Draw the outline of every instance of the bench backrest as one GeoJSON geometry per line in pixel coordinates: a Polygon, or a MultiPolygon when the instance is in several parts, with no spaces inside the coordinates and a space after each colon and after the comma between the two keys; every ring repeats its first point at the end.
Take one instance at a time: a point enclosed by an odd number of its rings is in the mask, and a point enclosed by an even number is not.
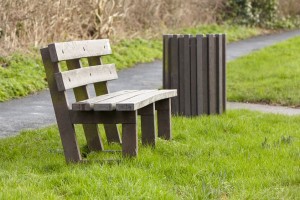
{"type": "Polygon", "coordinates": [[[107,82],[109,80],[117,79],[118,77],[114,64],[102,64],[101,57],[112,53],[111,47],[108,39],[101,39],[99,40],[73,41],[71,42],[54,43],[45,48],[41,49],[41,52],[44,64],[52,100],[62,92],[67,105],[67,100],[64,91],[68,89],[73,89],[76,101],[84,100],[90,98],[87,88],[87,84],[94,84],[95,92],[97,96],[108,93],[107,82]],[[62,71],[60,65],[60,61],[65,61],[68,69],[67,71],[62,71]],[[83,67],[81,60],[83,58],[87,58],[89,67],[83,67]]]}

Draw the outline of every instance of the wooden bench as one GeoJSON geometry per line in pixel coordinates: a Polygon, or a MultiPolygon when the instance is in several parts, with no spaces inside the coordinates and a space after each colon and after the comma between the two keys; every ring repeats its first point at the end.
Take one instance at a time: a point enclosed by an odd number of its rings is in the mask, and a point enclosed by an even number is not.
{"type": "Polygon", "coordinates": [[[141,115],[142,144],[154,146],[156,141],[155,110],[157,110],[158,136],[168,140],[171,140],[171,108],[170,98],[177,95],[177,90],[127,90],[109,93],[107,86],[107,81],[118,78],[114,64],[103,64],[100,57],[112,53],[108,39],[96,40],[78,41],[49,44],[48,47],[40,49],[46,73],[49,88],[54,108],[65,156],[67,162],[80,162],[82,159],[76,138],[74,124],[83,124],[83,128],[89,150],[94,151],[100,151],[104,149],[102,141],[99,133],[98,124],[104,124],[104,127],[108,142],[116,142],[122,144],[122,151],[124,156],[136,156],[138,152],[137,123],[137,115],[141,115]],[[76,102],[71,105],[69,105],[66,90],[73,89],[76,102]],[[96,97],[91,98],[86,85],[93,84],[95,89],[96,97]],[[90,67],[82,67],[81,58],[87,58],[90,67]],[[62,61],[66,61],[68,71],[62,71],[60,65],[62,61]],[[117,124],[122,124],[122,142],[117,126],[117,124]]]}

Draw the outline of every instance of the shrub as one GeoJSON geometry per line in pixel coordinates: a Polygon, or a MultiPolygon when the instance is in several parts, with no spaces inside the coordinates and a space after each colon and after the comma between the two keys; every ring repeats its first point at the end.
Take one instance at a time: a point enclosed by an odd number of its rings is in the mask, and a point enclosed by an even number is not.
{"type": "Polygon", "coordinates": [[[33,0],[29,1],[11,0],[0,0],[0,44],[1,42],[0,54],[4,55],[8,52],[14,51],[18,48],[28,49],[29,46],[39,47],[50,42],[83,39],[110,38],[114,40],[118,40],[138,37],[147,38],[154,36],[160,37],[162,33],[174,28],[178,29],[201,24],[215,22],[215,17],[224,0],[159,0],[155,1],[149,0],[72,0],[65,1],[57,0],[33,0]]]}
{"type": "Polygon", "coordinates": [[[278,16],[278,1],[276,0],[229,0],[225,2],[223,17],[227,20],[233,21],[234,23],[243,24],[241,25],[260,26],[265,26],[269,27],[272,23],[276,21],[278,16]]]}

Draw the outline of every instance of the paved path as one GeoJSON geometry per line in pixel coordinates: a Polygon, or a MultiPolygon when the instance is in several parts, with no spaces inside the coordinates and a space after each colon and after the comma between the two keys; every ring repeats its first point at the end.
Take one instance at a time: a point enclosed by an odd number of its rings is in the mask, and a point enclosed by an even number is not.
{"type": "MultiPolygon", "coordinates": [[[[20,131],[26,129],[31,129],[43,127],[55,123],[55,119],[52,105],[49,93],[47,90],[31,96],[2,103],[0,103],[0,137],[5,137],[15,135],[20,131]]],[[[110,91],[115,91],[125,89],[143,89],[160,88],[162,85],[162,65],[161,61],[156,61],[152,63],[141,64],[129,69],[124,70],[119,72],[119,79],[109,84],[110,91]]],[[[242,41],[229,44],[227,48],[227,60],[229,61],[254,51],[287,39],[293,37],[300,35],[300,30],[288,32],[273,35],[261,36],[242,41]]],[[[239,103],[228,103],[228,109],[248,109],[281,114],[294,115],[300,114],[300,109],[296,109],[281,107],[239,103]]],[[[73,101],[72,97],[69,101],[73,101]]]]}

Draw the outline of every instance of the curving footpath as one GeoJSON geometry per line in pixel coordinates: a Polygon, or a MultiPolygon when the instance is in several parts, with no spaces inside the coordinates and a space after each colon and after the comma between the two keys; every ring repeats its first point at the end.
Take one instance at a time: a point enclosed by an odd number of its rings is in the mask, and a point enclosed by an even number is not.
{"type": "MultiPolygon", "coordinates": [[[[2,103],[0,103],[0,138],[3,137],[12,136],[18,134],[21,130],[28,129],[32,129],[44,127],[49,125],[55,123],[55,118],[49,91],[47,90],[21,99],[17,99],[2,103]]],[[[116,91],[124,89],[147,89],[160,88],[162,85],[162,61],[155,61],[151,63],[139,64],[132,68],[124,70],[119,72],[119,79],[109,83],[109,87],[110,91],[116,91]]],[[[265,47],[296,36],[300,36],[300,30],[292,31],[270,35],[260,36],[245,40],[229,44],[227,47],[227,61],[229,61],[265,47]]],[[[247,109],[271,113],[291,115],[300,115],[300,109],[296,109],[284,107],[252,104],[228,102],[228,109],[247,109]]],[[[74,98],[70,98],[71,103],[72,102],[74,98]]]]}

